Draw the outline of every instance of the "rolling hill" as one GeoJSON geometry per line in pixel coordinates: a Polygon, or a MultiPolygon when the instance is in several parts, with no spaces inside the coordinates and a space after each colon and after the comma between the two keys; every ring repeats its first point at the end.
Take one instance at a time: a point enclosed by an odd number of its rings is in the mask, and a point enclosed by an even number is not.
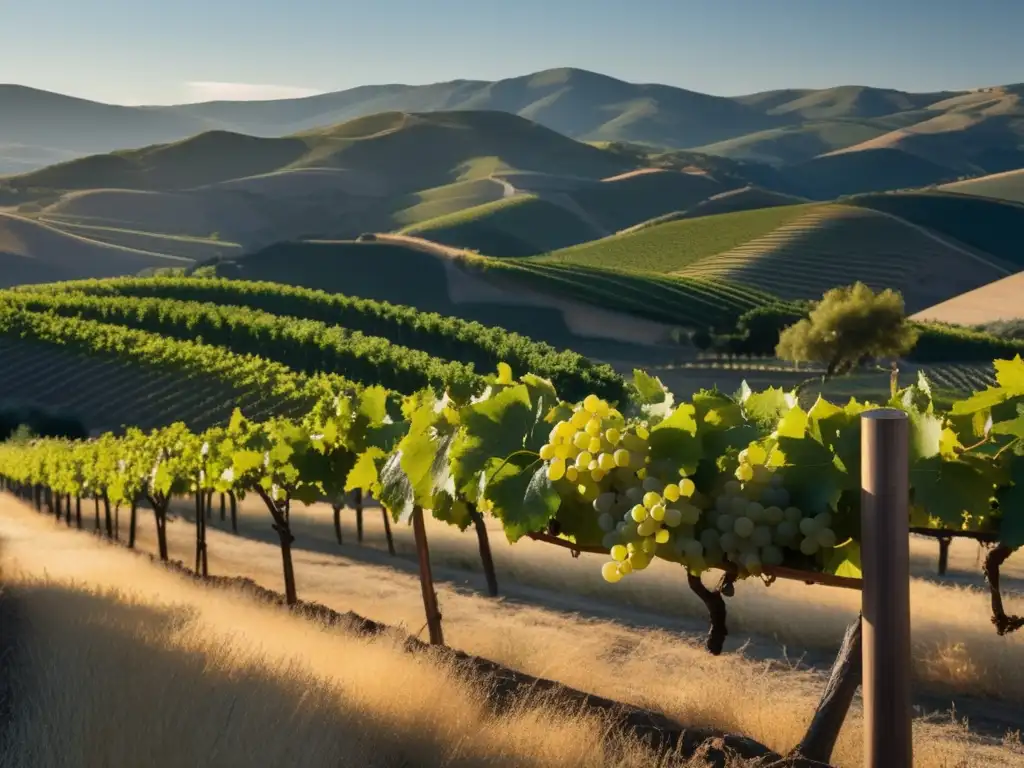
{"type": "Polygon", "coordinates": [[[730,157],[788,164],[807,161],[826,152],[895,147],[963,172],[997,172],[1024,165],[1021,156],[1021,86],[1006,85],[965,92],[915,93],[853,85],[813,90],[790,89],[730,98],[705,94],[667,85],[632,83],[581,69],[559,68],[496,81],[460,80],[424,85],[370,85],[303,98],[258,102],[217,102],[159,107],[124,107],[107,105],[13,85],[0,87],[0,144],[7,172],[49,164],[55,159],[178,141],[211,130],[266,138],[294,135],[377,114],[452,111],[498,111],[520,115],[567,136],[586,141],[629,142],[658,147],[709,151],[730,157]]]}
{"type": "Polygon", "coordinates": [[[152,267],[178,267],[192,265],[193,259],[156,252],[115,245],[62,231],[41,223],[16,216],[0,213],[0,288],[19,284],[94,277],[107,277],[134,273],[152,267]]]}
{"type": "Polygon", "coordinates": [[[944,191],[991,198],[1024,204],[1024,168],[943,185],[939,188],[944,191]]]}
{"type": "Polygon", "coordinates": [[[973,326],[1000,321],[1013,320],[1024,318],[1024,271],[957,296],[914,314],[913,319],[973,326]]]}
{"type": "Polygon", "coordinates": [[[892,288],[902,292],[909,313],[1002,278],[1011,272],[1003,265],[888,214],[844,205],[814,205],[769,210],[800,213],[769,233],[690,264],[678,271],[678,275],[724,280],[765,290],[785,299],[816,299],[832,287],[861,281],[876,289],[892,288]]]}
{"type": "Polygon", "coordinates": [[[318,130],[279,138],[263,138],[220,131],[206,132],[179,142],[92,156],[6,179],[8,187],[65,190],[108,188],[154,191],[189,189],[280,172],[309,169],[342,169],[359,183],[361,174],[382,182],[390,193],[418,190],[486,176],[497,170],[523,169],[600,178],[632,168],[613,154],[572,140],[529,120],[501,112],[468,111],[421,114],[381,113],[318,130]]]}

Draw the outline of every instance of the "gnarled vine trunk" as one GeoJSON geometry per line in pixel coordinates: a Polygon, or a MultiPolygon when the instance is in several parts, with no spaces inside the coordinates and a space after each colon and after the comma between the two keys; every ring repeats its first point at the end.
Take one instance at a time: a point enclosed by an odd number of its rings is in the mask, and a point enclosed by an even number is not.
{"type": "Polygon", "coordinates": [[[294,538],[290,530],[290,501],[286,499],[281,502],[275,501],[261,488],[257,487],[257,491],[267,507],[273,519],[272,529],[278,534],[282,557],[282,563],[285,588],[286,603],[290,606],[297,604],[297,595],[291,549],[294,538]]]}

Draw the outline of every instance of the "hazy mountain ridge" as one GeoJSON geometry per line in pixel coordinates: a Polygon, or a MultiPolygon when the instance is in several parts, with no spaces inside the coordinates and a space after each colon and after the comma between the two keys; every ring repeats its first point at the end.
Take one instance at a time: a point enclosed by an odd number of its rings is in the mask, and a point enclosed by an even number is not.
{"type": "MultiPolygon", "coordinates": [[[[806,161],[818,155],[873,141],[917,124],[944,118],[947,123],[882,141],[913,153],[924,143],[926,160],[956,142],[967,128],[971,147],[963,154],[953,151],[954,167],[979,172],[997,172],[1012,167],[1024,142],[1024,108],[1021,104],[1021,86],[999,86],[967,92],[914,93],[861,86],[773,91],[736,97],[721,97],[660,84],[635,84],[587,71],[565,67],[497,81],[461,80],[418,86],[395,84],[366,86],[297,99],[251,102],[218,102],[152,107],[126,107],[102,104],[18,86],[0,86],[0,145],[29,145],[37,159],[41,153],[90,154],[177,141],[212,129],[263,137],[285,136],[383,112],[426,112],[460,110],[492,110],[515,113],[573,138],[586,141],[625,141],[676,149],[699,148],[729,157],[781,164],[806,161]],[[931,149],[936,133],[947,135],[940,151],[931,149]],[[987,153],[975,146],[987,142],[987,153]]],[[[35,168],[33,157],[9,148],[0,154],[0,174],[35,168]]]]}

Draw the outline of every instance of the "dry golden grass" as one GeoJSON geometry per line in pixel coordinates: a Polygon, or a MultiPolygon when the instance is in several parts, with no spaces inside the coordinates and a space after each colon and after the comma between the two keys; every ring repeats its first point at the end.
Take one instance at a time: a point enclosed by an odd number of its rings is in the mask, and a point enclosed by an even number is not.
{"type": "Polygon", "coordinates": [[[4,768],[97,768],[111,766],[252,768],[294,766],[646,766],[663,764],[641,746],[609,735],[602,720],[576,712],[556,711],[542,701],[522,701],[498,718],[487,707],[486,690],[439,661],[403,654],[394,639],[362,640],[196,585],[124,551],[115,550],[85,536],[7,518],[3,534],[15,536],[1,567],[7,591],[18,607],[17,631],[22,644],[10,689],[14,712],[0,764],[4,768]]]}
{"type": "Polygon", "coordinates": [[[1012,320],[1024,317],[1024,271],[959,295],[915,314],[912,319],[927,321],[935,321],[965,325],[977,325],[1004,320],[1012,320]]]}
{"type": "MultiPolygon", "coordinates": [[[[109,633],[100,633],[106,612],[93,610],[81,628],[59,624],[60,604],[40,608],[39,626],[53,625],[45,639],[33,640],[38,675],[51,655],[61,661],[43,689],[59,701],[46,703],[53,725],[40,718],[20,737],[42,747],[78,733],[82,740],[106,723],[133,723],[131,749],[178,750],[179,765],[196,764],[182,735],[194,732],[205,750],[221,732],[220,755],[279,755],[297,765],[339,764],[337,743],[350,744],[358,759],[343,765],[397,765],[400,755],[416,755],[411,765],[605,765],[618,747],[600,741],[600,723],[530,706],[497,722],[487,718],[477,690],[446,671],[403,656],[391,645],[354,640],[189,584],[127,553],[98,543],[86,534],[69,532],[15,502],[2,501],[0,536],[6,543],[4,574],[20,590],[63,588],[65,594],[121,589],[111,609],[116,619],[128,606],[189,607],[160,622],[136,622],[132,643],[150,648],[138,657],[138,668],[116,661],[126,652],[111,653],[109,633]],[[165,653],[193,660],[193,677],[152,660],[165,653]],[[174,718],[147,713],[140,698],[160,689],[160,710],[173,709],[174,718]],[[289,712],[294,731],[275,732],[273,704],[289,712]],[[60,704],[60,690],[91,691],[90,696],[60,704]],[[123,716],[112,716],[109,702],[126,701],[123,716]],[[115,689],[104,671],[123,670],[115,689]],[[197,685],[194,669],[208,675],[197,685]],[[238,703],[226,727],[231,700],[238,703]],[[176,670],[170,681],[156,676],[176,670]],[[152,727],[153,738],[137,736],[152,727]],[[358,762],[367,753],[375,762],[358,762]]],[[[820,693],[821,675],[785,662],[757,661],[740,652],[711,658],[694,642],[661,628],[635,628],[621,622],[652,617],[612,600],[589,601],[577,594],[535,589],[509,580],[505,549],[495,541],[506,599],[497,602],[468,593],[451,582],[469,580],[467,572],[445,572],[460,557],[433,526],[430,530],[439,577],[451,580],[439,586],[448,644],[584,690],[659,709],[683,722],[743,733],[785,752],[800,738],[820,693]],[[558,605],[562,612],[525,603],[532,597],[558,605]],[[596,618],[597,606],[603,606],[608,616],[596,618]],[[590,619],[566,611],[591,612],[590,619]]],[[[346,545],[341,556],[301,550],[295,554],[300,596],[418,632],[423,622],[418,583],[408,560],[346,545]]],[[[1021,766],[1024,756],[1012,743],[982,738],[946,718],[915,723],[918,767],[1021,766]]],[[[247,576],[279,589],[279,555],[274,546],[210,530],[211,572],[247,576]]],[[[855,710],[841,736],[834,762],[841,767],[861,764],[860,718],[855,710]]],[[[758,594],[791,622],[814,623],[810,602],[789,605],[753,586],[738,592],[758,594]]],[[[188,558],[193,527],[179,520],[169,527],[172,556],[188,558]]],[[[140,547],[151,552],[150,520],[145,516],[140,547]]],[[[682,604],[677,578],[661,589],[682,604]]],[[[587,572],[589,563],[574,563],[558,573],[587,572]]],[[[515,557],[545,557],[524,547],[515,557]]],[[[631,765],[638,754],[629,751],[619,764],[631,765]]],[[[399,531],[399,548],[407,549],[406,531],[399,531]]],[[[266,519],[253,517],[254,525],[265,529],[266,519]]],[[[667,573],[646,582],[648,590],[667,573]]],[[[988,659],[970,659],[984,667],[988,659]]]]}

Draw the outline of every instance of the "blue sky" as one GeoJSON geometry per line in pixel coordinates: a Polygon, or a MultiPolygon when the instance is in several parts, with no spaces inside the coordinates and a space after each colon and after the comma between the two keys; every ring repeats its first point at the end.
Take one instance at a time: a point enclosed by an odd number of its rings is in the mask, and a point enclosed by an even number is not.
{"type": "Polygon", "coordinates": [[[0,1],[0,82],[23,84],[113,103],[171,103],[221,97],[254,98],[305,94],[387,82],[422,83],[460,78],[497,79],[564,65],[589,69],[636,82],[659,82],[715,94],[732,95],[776,88],[861,84],[921,91],[956,89],[1024,81],[1024,0],[368,0],[358,3],[335,0],[53,0],[36,2],[0,1]]]}

